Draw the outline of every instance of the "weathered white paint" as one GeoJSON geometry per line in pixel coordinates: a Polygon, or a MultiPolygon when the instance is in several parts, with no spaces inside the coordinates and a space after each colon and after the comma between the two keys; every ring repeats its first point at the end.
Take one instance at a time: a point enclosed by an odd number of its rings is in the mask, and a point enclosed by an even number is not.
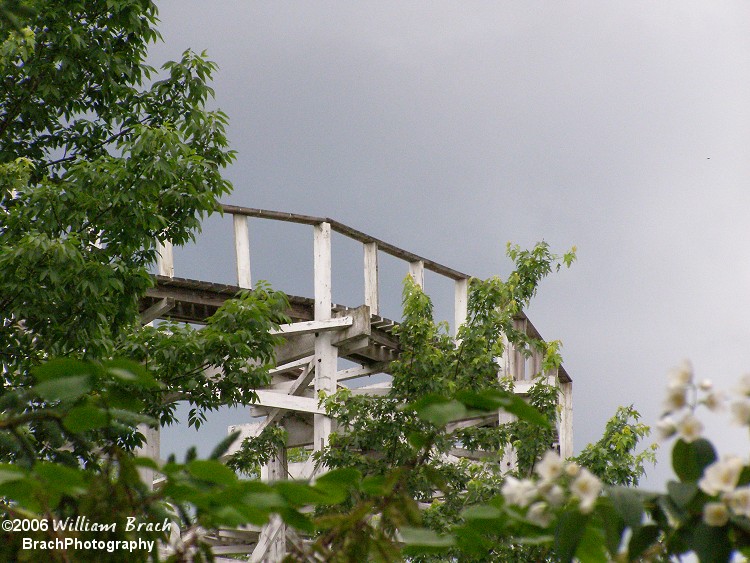
{"type": "MultiPolygon", "coordinates": [[[[314,316],[316,321],[330,320],[332,315],[331,256],[331,227],[329,223],[323,222],[314,226],[314,316]]],[[[318,332],[315,337],[315,394],[322,392],[330,394],[336,392],[337,349],[332,343],[332,332],[318,332]]],[[[314,417],[314,449],[319,450],[327,446],[332,429],[332,420],[319,409],[314,417]]]]}
{"type": "Polygon", "coordinates": [[[170,278],[174,277],[174,266],[173,249],[171,241],[166,241],[163,243],[157,241],[157,274],[161,276],[165,276],[170,278]]]}
{"type": "Polygon", "coordinates": [[[418,260],[409,263],[409,274],[412,278],[414,280],[415,284],[424,289],[424,261],[418,260]]]}
{"type": "Polygon", "coordinates": [[[237,281],[239,287],[244,288],[252,288],[251,272],[249,235],[248,226],[248,217],[241,215],[233,215],[234,237],[236,259],[237,281]]]}
{"type": "Polygon", "coordinates": [[[457,336],[459,327],[465,323],[467,319],[468,309],[468,290],[469,280],[467,278],[454,281],[454,317],[453,334],[455,338],[457,336]]]}
{"type": "Polygon", "coordinates": [[[313,333],[317,332],[335,330],[352,326],[354,320],[352,316],[344,316],[335,318],[323,320],[304,321],[302,322],[279,325],[279,329],[268,331],[273,335],[296,335],[313,333]]]}
{"type": "Polygon", "coordinates": [[[378,262],[378,250],[377,243],[364,243],[364,273],[365,303],[370,309],[370,313],[374,315],[379,315],[378,262]]]}

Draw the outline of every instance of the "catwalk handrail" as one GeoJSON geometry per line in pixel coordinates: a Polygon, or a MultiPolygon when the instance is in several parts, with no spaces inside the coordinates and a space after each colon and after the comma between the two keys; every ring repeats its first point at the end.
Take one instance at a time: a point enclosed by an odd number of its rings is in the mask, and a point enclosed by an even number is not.
{"type": "Polygon", "coordinates": [[[332,230],[364,244],[371,243],[377,244],[378,250],[395,257],[410,262],[423,262],[426,269],[454,280],[461,280],[470,278],[471,276],[439,263],[408,251],[358,230],[338,221],[328,218],[312,216],[307,215],[222,204],[222,210],[226,213],[237,215],[311,225],[326,223],[330,224],[332,230]]]}

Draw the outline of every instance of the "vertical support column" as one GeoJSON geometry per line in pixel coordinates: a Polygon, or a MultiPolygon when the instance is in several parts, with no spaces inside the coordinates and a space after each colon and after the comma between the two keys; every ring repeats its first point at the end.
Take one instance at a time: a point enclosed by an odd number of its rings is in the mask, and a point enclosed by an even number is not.
{"type": "Polygon", "coordinates": [[[529,360],[529,379],[532,379],[542,374],[542,353],[535,348],[531,350],[531,357],[529,360]]]}
{"type": "Polygon", "coordinates": [[[572,419],[573,415],[572,402],[572,382],[561,382],[559,399],[561,408],[560,413],[559,435],[558,438],[560,446],[560,454],[563,459],[573,456],[573,428],[572,419]]]}
{"type": "MultiPolygon", "coordinates": [[[[513,379],[517,381],[526,380],[526,356],[514,346],[512,346],[513,352],[511,355],[511,368],[513,379]]],[[[514,328],[519,331],[525,333],[527,328],[525,319],[514,319],[514,328]]]]}
{"type": "Polygon", "coordinates": [[[454,323],[453,332],[455,338],[457,336],[459,327],[465,323],[467,319],[468,309],[468,278],[464,278],[455,281],[454,286],[454,291],[455,295],[454,300],[454,323]]]}
{"type": "Polygon", "coordinates": [[[248,219],[245,215],[233,214],[234,238],[236,259],[237,281],[239,287],[248,289],[252,287],[250,261],[250,251],[248,227],[248,219]]]}
{"type": "MultiPolygon", "coordinates": [[[[315,320],[327,320],[331,318],[332,297],[331,278],[331,228],[329,223],[324,222],[314,226],[314,312],[315,320]]],[[[337,350],[332,344],[333,333],[329,331],[323,331],[315,334],[315,388],[316,398],[320,391],[331,394],[336,391],[337,355],[337,350]]],[[[314,414],[314,450],[319,450],[327,446],[332,427],[332,419],[326,416],[314,414]]]]}
{"type": "MultiPolygon", "coordinates": [[[[144,436],[145,440],[142,446],[138,447],[135,451],[136,455],[140,457],[146,457],[158,462],[160,458],[160,429],[150,427],[144,424],[139,424],[136,429],[144,436]]],[[[139,474],[142,481],[152,490],[155,474],[154,470],[146,468],[139,468],[139,474]]]]}
{"type": "Polygon", "coordinates": [[[415,282],[420,288],[424,289],[424,262],[420,260],[419,261],[409,262],[409,273],[415,282]]]}
{"type": "MultiPolygon", "coordinates": [[[[506,443],[504,450],[501,465],[503,472],[507,472],[516,470],[518,466],[517,461],[517,452],[511,443],[506,443]]],[[[513,415],[504,411],[500,411],[498,415],[499,419],[498,420],[499,425],[510,423],[515,421],[518,419],[513,415]]]]}
{"type": "Polygon", "coordinates": [[[510,377],[512,379],[511,365],[510,358],[512,354],[512,350],[506,334],[502,333],[503,347],[503,356],[495,359],[499,362],[499,378],[506,378],[510,377]]]}
{"type": "Polygon", "coordinates": [[[173,249],[171,241],[166,241],[163,243],[157,241],[157,274],[161,276],[165,276],[170,278],[174,278],[174,268],[173,249]]]}
{"type": "Polygon", "coordinates": [[[364,243],[364,283],[365,299],[364,303],[369,307],[371,315],[379,315],[379,300],[378,277],[378,250],[377,243],[373,242],[369,243],[364,243]]]}
{"type": "MultiPolygon", "coordinates": [[[[253,553],[253,560],[264,561],[281,561],[286,554],[286,526],[278,515],[274,515],[262,530],[258,545],[253,553]]],[[[261,480],[270,482],[288,479],[288,465],[286,449],[282,447],[277,450],[274,456],[269,459],[268,463],[261,467],[261,480]]]]}

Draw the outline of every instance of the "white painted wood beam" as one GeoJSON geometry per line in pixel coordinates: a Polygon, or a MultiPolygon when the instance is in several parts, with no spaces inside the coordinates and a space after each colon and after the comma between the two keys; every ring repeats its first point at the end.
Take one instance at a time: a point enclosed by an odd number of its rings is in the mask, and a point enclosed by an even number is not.
{"type": "Polygon", "coordinates": [[[409,274],[417,285],[424,290],[424,261],[418,260],[409,263],[409,274]]]}
{"type": "Polygon", "coordinates": [[[324,320],[305,321],[296,323],[283,324],[276,330],[271,330],[269,334],[282,336],[291,335],[299,335],[341,329],[353,326],[354,320],[352,316],[342,316],[344,317],[331,318],[324,320]]]}
{"type": "MultiPolygon", "coordinates": [[[[329,223],[323,222],[314,226],[314,317],[316,321],[330,320],[332,315],[331,254],[331,227],[329,223]]],[[[332,332],[317,332],[315,338],[315,392],[316,398],[321,391],[328,394],[336,392],[337,349],[332,345],[332,332]]],[[[320,450],[327,445],[332,431],[333,420],[317,407],[317,400],[313,400],[315,404],[315,410],[307,410],[314,413],[314,450],[320,450]]]]}
{"type": "Polygon", "coordinates": [[[465,278],[454,282],[454,320],[453,333],[454,337],[457,337],[459,327],[465,323],[467,319],[468,309],[468,291],[469,279],[465,278]]]}
{"type": "Polygon", "coordinates": [[[301,397],[265,390],[256,390],[259,400],[254,406],[306,412],[320,415],[324,415],[325,411],[318,406],[318,398],[313,398],[301,397]]]}
{"type": "Polygon", "coordinates": [[[157,241],[157,274],[161,276],[165,276],[170,278],[174,278],[174,268],[173,247],[171,241],[166,241],[163,243],[157,241]]]}
{"type": "Polygon", "coordinates": [[[275,374],[279,374],[299,368],[304,366],[308,364],[313,360],[314,356],[310,355],[299,359],[294,361],[283,364],[269,370],[269,374],[273,375],[275,374]]]}
{"type": "Polygon", "coordinates": [[[379,315],[379,300],[378,277],[378,247],[376,242],[372,242],[363,244],[364,252],[364,273],[365,303],[370,309],[370,313],[374,315],[379,315]]]}
{"type": "Polygon", "coordinates": [[[236,261],[237,281],[239,287],[248,289],[252,288],[249,235],[248,226],[248,217],[241,215],[233,215],[234,237],[236,261]]]}
{"type": "Polygon", "coordinates": [[[561,457],[565,459],[573,455],[573,395],[572,382],[565,382],[561,384],[561,393],[559,399],[561,403],[559,435],[560,453],[561,457]]]}
{"type": "Polygon", "coordinates": [[[378,363],[368,366],[361,366],[344,369],[337,372],[337,381],[340,382],[353,379],[371,375],[375,373],[381,373],[386,366],[386,363],[378,363]]]}
{"type": "MultiPolygon", "coordinates": [[[[139,424],[136,429],[144,436],[145,440],[143,444],[135,450],[136,456],[145,457],[149,458],[159,463],[160,459],[160,428],[153,428],[143,424],[139,424]]],[[[157,474],[154,470],[146,468],[139,468],[138,471],[142,481],[149,489],[153,489],[154,478],[157,474]]]]}

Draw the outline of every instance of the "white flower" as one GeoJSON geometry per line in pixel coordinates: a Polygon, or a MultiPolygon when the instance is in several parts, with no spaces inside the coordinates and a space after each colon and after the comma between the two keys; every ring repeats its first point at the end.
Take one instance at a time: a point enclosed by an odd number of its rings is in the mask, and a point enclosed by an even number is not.
{"type": "Polygon", "coordinates": [[[540,461],[535,467],[535,471],[543,481],[553,481],[559,477],[562,473],[563,467],[563,462],[559,455],[549,449],[544,455],[540,461]]]}
{"type": "Polygon", "coordinates": [[[713,384],[712,380],[708,379],[703,379],[699,384],[699,389],[700,389],[705,392],[709,391],[713,388],[713,384]]]}
{"type": "Polygon", "coordinates": [[[739,384],[737,388],[737,392],[741,395],[746,396],[750,396],[750,374],[744,374],[741,378],[739,384]]]}
{"type": "Polygon", "coordinates": [[[583,467],[579,474],[571,485],[571,491],[579,498],[580,502],[579,509],[584,513],[590,513],[602,489],[602,484],[599,479],[583,467]]]}
{"type": "Polygon", "coordinates": [[[666,413],[670,413],[681,409],[687,405],[687,386],[675,387],[670,386],[667,391],[667,395],[664,401],[664,408],[666,413]]]}
{"type": "Polygon", "coordinates": [[[660,419],[656,426],[656,429],[660,440],[666,440],[670,438],[676,434],[677,430],[677,426],[673,418],[669,416],[665,416],[660,419]]]}
{"type": "Polygon", "coordinates": [[[675,388],[682,388],[692,383],[693,377],[693,369],[689,360],[683,360],[680,365],[672,369],[668,374],[669,384],[668,383],[670,389],[675,388]]]}
{"type": "Polygon", "coordinates": [[[700,420],[691,414],[688,414],[678,423],[677,428],[680,436],[684,441],[689,443],[694,441],[700,437],[704,428],[700,420]]]}
{"type": "Polygon", "coordinates": [[[529,479],[519,480],[510,476],[506,478],[501,490],[504,498],[507,503],[523,507],[527,506],[536,498],[537,490],[533,482],[529,479]]]}
{"type": "Polygon", "coordinates": [[[744,398],[733,403],[730,408],[733,418],[733,422],[743,426],[750,424],[750,400],[744,398]]]}
{"type": "Polygon", "coordinates": [[[726,501],[733,512],[738,515],[750,518],[750,486],[743,486],[745,487],[740,487],[724,495],[724,500],[726,501]]]}
{"type": "Polygon", "coordinates": [[[579,474],[581,469],[579,465],[574,462],[569,462],[565,467],[565,473],[570,477],[575,477],[579,474]]]}
{"type": "Polygon", "coordinates": [[[703,476],[699,482],[699,488],[709,495],[712,496],[722,493],[730,493],[735,489],[741,472],[744,466],[743,462],[738,456],[727,456],[713,463],[706,468],[703,476]]]}
{"type": "Polygon", "coordinates": [[[724,406],[724,397],[722,393],[718,392],[710,392],[704,397],[702,401],[709,410],[716,412],[722,410],[724,406]]]}
{"type": "Polygon", "coordinates": [[[704,505],[703,510],[703,521],[709,526],[714,526],[718,527],[723,526],[728,522],[729,517],[729,513],[726,506],[720,502],[709,502],[704,505]]]}
{"type": "Polygon", "coordinates": [[[532,523],[540,527],[545,528],[549,525],[552,520],[552,516],[548,511],[547,503],[539,501],[532,504],[529,508],[526,515],[526,519],[532,523]]]}
{"type": "Polygon", "coordinates": [[[541,484],[538,490],[539,494],[548,502],[550,506],[557,507],[561,506],[566,501],[564,489],[559,485],[550,482],[541,484]]]}

